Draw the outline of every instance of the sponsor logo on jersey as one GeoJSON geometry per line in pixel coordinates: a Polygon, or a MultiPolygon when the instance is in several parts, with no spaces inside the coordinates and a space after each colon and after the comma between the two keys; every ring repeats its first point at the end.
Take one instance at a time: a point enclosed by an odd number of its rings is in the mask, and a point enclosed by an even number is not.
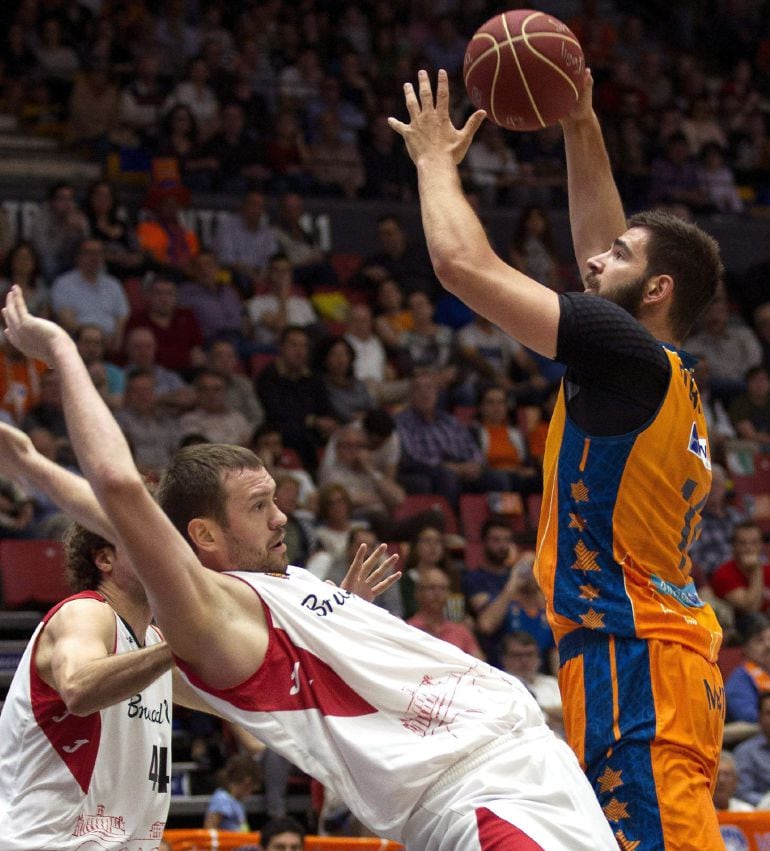
{"type": "Polygon", "coordinates": [[[128,701],[128,717],[142,720],[146,720],[159,725],[172,723],[169,708],[169,704],[167,700],[162,700],[156,708],[146,707],[142,702],[142,694],[137,694],[128,701]]]}
{"type": "Polygon", "coordinates": [[[711,471],[711,462],[709,454],[707,437],[699,437],[696,423],[693,423],[689,440],[688,451],[697,456],[707,470],[711,471]]]}

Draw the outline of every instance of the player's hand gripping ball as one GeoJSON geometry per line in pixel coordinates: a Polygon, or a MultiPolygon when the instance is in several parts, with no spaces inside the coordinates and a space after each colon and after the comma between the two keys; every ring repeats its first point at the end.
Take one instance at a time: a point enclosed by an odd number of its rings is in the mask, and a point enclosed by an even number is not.
{"type": "Polygon", "coordinates": [[[496,15],[479,28],[469,42],[464,59],[464,78],[467,91],[474,107],[485,110],[492,121],[505,129],[524,131],[538,130],[553,124],[566,116],[578,100],[582,88],[585,66],[583,51],[577,39],[568,27],[553,16],[533,10],[515,10],[496,15]]]}

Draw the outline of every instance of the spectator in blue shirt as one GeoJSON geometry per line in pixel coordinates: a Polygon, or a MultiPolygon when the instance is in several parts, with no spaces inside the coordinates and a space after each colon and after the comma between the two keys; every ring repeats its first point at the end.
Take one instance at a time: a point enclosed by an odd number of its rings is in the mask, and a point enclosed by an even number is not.
{"type": "Polygon", "coordinates": [[[250,756],[237,754],[228,759],[224,771],[224,786],[216,789],[210,800],[205,816],[203,828],[242,832],[248,832],[249,828],[246,812],[243,802],[245,798],[252,794],[257,786],[258,774],[256,765],[250,756]]]}
{"type": "Polygon", "coordinates": [[[73,335],[82,324],[93,324],[101,327],[106,336],[108,352],[120,351],[125,326],[130,310],[128,300],[119,281],[105,272],[103,243],[99,239],[87,238],[81,242],[77,251],[75,267],[54,280],[51,292],[51,302],[56,321],[73,335]]]}
{"type": "Polygon", "coordinates": [[[726,682],[727,722],[737,721],[758,722],[758,699],[761,694],[770,690],[770,622],[756,614],[746,634],[746,641],[744,647],[745,661],[733,670],[726,682]]]}
{"type": "Polygon", "coordinates": [[[737,797],[755,806],[770,792],[770,692],[763,692],[758,699],[758,710],[760,733],[737,746],[734,752],[734,756],[739,775],[737,797]]]}

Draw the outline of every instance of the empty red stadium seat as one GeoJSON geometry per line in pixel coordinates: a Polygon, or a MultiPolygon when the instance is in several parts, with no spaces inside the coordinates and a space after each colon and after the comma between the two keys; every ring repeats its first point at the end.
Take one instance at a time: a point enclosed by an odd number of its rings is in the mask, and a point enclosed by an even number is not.
{"type": "Polygon", "coordinates": [[[250,360],[249,367],[250,376],[254,379],[258,376],[265,367],[275,359],[275,354],[263,352],[252,353],[250,360]]]}
{"type": "Polygon", "coordinates": [[[745,660],[743,648],[738,646],[721,647],[718,658],[718,664],[723,678],[725,682],[732,671],[745,660]]]}
{"type": "Polygon", "coordinates": [[[9,539],[0,541],[0,574],[3,604],[8,608],[12,608],[33,604],[49,607],[72,594],[64,578],[64,562],[63,549],[60,542],[48,540],[14,540],[9,539]]]}
{"type": "Polygon", "coordinates": [[[444,519],[444,533],[458,534],[458,525],[454,510],[444,496],[437,494],[414,494],[407,496],[403,502],[394,510],[394,519],[400,520],[420,512],[438,508],[442,512],[444,519]]]}
{"type": "Polygon", "coordinates": [[[330,256],[329,261],[337,276],[341,286],[345,286],[361,267],[364,259],[358,253],[333,252],[330,256]]]}
{"type": "Polygon", "coordinates": [[[461,494],[459,502],[459,512],[463,535],[468,542],[476,542],[481,540],[481,528],[486,519],[491,515],[486,494],[461,494]]]}

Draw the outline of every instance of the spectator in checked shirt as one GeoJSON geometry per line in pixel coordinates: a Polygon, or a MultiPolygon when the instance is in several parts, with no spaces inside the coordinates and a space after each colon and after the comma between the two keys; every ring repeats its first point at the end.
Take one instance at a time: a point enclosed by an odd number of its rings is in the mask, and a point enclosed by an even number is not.
{"type": "Polygon", "coordinates": [[[399,468],[399,481],[410,493],[441,493],[457,508],[460,491],[478,492],[507,490],[505,475],[486,466],[481,451],[467,428],[454,416],[438,407],[439,389],[438,379],[429,372],[414,377],[410,393],[409,405],[395,417],[396,425],[402,448],[402,456],[399,468]]]}

